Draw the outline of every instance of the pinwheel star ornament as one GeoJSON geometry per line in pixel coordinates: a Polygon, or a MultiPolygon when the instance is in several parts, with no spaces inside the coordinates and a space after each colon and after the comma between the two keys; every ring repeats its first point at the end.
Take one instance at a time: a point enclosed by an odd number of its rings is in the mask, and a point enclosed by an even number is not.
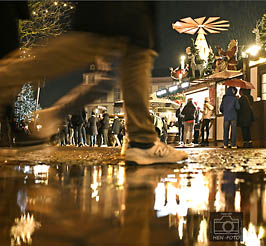
{"type": "Polygon", "coordinates": [[[209,48],[205,37],[208,33],[213,34],[219,33],[222,31],[226,31],[230,25],[228,21],[226,20],[220,20],[220,17],[210,17],[206,19],[206,17],[202,17],[194,19],[190,18],[192,17],[189,17],[181,19],[180,20],[171,25],[173,29],[180,33],[184,33],[193,35],[197,33],[198,33],[198,35],[195,44],[199,50],[200,57],[206,61],[209,52],[209,48]]]}

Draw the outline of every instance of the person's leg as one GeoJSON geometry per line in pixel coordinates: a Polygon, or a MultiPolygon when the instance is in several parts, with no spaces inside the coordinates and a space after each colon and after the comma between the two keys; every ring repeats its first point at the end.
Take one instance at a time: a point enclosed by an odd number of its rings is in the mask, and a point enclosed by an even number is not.
{"type": "Polygon", "coordinates": [[[194,129],[194,141],[192,141],[196,144],[198,144],[199,133],[199,129],[194,129]]]}
{"type": "Polygon", "coordinates": [[[224,121],[224,146],[228,146],[228,144],[229,130],[230,122],[228,121],[224,121]]]}
{"type": "Polygon", "coordinates": [[[232,120],[231,123],[231,137],[232,135],[231,143],[232,147],[235,147],[236,145],[236,138],[237,124],[236,120],[232,120]]]}
{"type": "Polygon", "coordinates": [[[126,55],[123,57],[121,67],[121,86],[124,99],[124,106],[126,113],[127,120],[126,118],[128,137],[131,142],[150,143],[155,142],[158,136],[153,125],[149,110],[149,91],[151,76],[151,71],[153,66],[153,62],[156,55],[155,51],[142,49],[134,46],[129,46],[126,55]]]}
{"type": "Polygon", "coordinates": [[[70,143],[71,145],[75,145],[74,134],[74,129],[72,128],[70,128],[70,143]]]}
{"type": "Polygon", "coordinates": [[[82,133],[83,143],[84,145],[88,145],[87,140],[87,135],[86,130],[84,126],[82,126],[82,133]]]}
{"type": "Polygon", "coordinates": [[[124,104],[126,119],[126,127],[129,140],[129,147],[125,152],[125,158],[127,163],[136,163],[140,165],[145,165],[159,163],[173,163],[187,158],[188,154],[182,151],[178,151],[171,147],[159,141],[149,112],[149,91],[151,79],[151,72],[153,65],[153,61],[156,54],[154,51],[140,48],[133,46],[129,46],[125,55],[122,59],[121,70],[121,86],[124,99],[124,104]]]}
{"type": "Polygon", "coordinates": [[[181,133],[182,131],[182,136],[181,141],[184,142],[184,123],[182,126],[182,130],[181,133]]]}
{"type": "Polygon", "coordinates": [[[93,144],[94,147],[97,146],[97,135],[93,135],[94,139],[93,144]]]}
{"type": "Polygon", "coordinates": [[[206,121],[204,118],[202,122],[201,133],[202,140],[201,143],[203,144],[204,143],[204,139],[205,125],[206,121]]]}
{"type": "Polygon", "coordinates": [[[251,148],[252,146],[251,133],[250,127],[251,126],[247,127],[247,134],[248,144],[248,148],[251,148]]]}
{"type": "Polygon", "coordinates": [[[179,142],[182,142],[182,127],[180,124],[178,127],[179,138],[179,142]]]}
{"type": "Polygon", "coordinates": [[[193,135],[194,123],[189,123],[189,144],[193,143],[192,142],[193,135]]]}
{"type": "Polygon", "coordinates": [[[114,136],[116,140],[116,143],[119,145],[117,146],[121,146],[121,143],[120,142],[117,134],[114,135],[114,136]]]}
{"type": "Polygon", "coordinates": [[[210,121],[209,119],[206,119],[205,126],[206,124],[206,142],[208,145],[209,131],[209,127],[210,123],[209,125],[210,121]]]}
{"type": "Polygon", "coordinates": [[[108,129],[103,129],[103,141],[104,143],[103,144],[108,146],[108,129]]]}
{"type": "Polygon", "coordinates": [[[78,146],[79,144],[79,126],[74,126],[74,135],[75,145],[78,146]]]}
{"type": "Polygon", "coordinates": [[[189,128],[188,127],[188,123],[184,122],[184,135],[183,140],[185,145],[187,142],[187,136],[189,128]]]}

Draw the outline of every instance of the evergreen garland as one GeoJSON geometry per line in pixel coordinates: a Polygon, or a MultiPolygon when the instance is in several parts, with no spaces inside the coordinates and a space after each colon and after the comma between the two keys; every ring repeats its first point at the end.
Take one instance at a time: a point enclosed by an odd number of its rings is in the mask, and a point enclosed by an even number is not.
{"type": "Polygon", "coordinates": [[[203,74],[205,75],[209,75],[213,74],[213,65],[215,61],[215,56],[212,50],[210,48],[210,51],[208,57],[207,65],[205,69],[204,70],[203,74]]]}
{"type": "Polygon", "coordinates": [[[193,38],[191,38],[192,42],[192,44],[191,51],[193,55],[194,53],[195,59],[196,64],[203,64],[204,62],[205,61],[201,59],[199,53],[199,49],[196,47],[195,42],[193,38]]]}

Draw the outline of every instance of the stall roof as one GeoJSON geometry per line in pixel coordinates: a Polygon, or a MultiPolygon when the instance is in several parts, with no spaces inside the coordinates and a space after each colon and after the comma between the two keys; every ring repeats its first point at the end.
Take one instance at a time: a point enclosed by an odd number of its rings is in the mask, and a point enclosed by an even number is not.
{"type": "Polygon", "coordinates": [[[243,75],[242,71],[238,70],[237,71],[231,70],[226,70],[221,72],[215,73],[213,74],[200,79],[196,80],[193,81],[200,83],[204,82],[208,82],[213,81],[211,82],[216,82],[228,79],[230,79],[241,76],[243,75]]]}

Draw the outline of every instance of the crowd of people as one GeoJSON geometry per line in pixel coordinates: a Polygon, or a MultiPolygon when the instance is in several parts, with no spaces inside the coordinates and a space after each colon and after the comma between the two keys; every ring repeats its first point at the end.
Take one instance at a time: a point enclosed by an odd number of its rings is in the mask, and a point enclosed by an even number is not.
{"type": "Polygon", "coordinates": [[[94,110],[88,118],[86,112],[83,108],[82,110],[72,115],[68,115],[64,122],[64,125],[60,127],[60,130],[56,137],[57,144],[61,146],[75,146],[80,147],[87,146],[96,147],[121,146],[122,141],[125,134],[124,119],[120,120],[116,115],[113,120],[111,120],[108,113],[104,110],[101,114],[97,115],[94,110]]]}
{"type": "MultiPolygon", "coordinates": [[[[252,108],[253,98],[250,94],[250,90],[241,88],[238,95],[238,89],[234,87],[228,87],[219,108],[224,117],[223,136],[223,148],[237,148],[237,127],[240,127],[242,134],[243,146],[240,147],[248,148],[252,147],[251,132],[251,125],[254,120],[254,114],[252,108]]],[[[203,146],[209,146],[209,136],[211,119],[214,118],[214,107],[211,103],[209,97],[205,97],[203,107],[201,108],[197,106],[197,102],[193,102],[193,98],[188,98],[186,104],[181,103],[176,112],[176,117],[177,121],[173,124],[178,128],[179,147],[193,147],[197,145],[203,146]]],[[[166,141],[166,136],[164,136],[163,141],[166,141]]],[[[155,124],[155,128],[161,128],[155,124]]],[[[165,131],[161,131],[162,136],[165,131]]]]}

